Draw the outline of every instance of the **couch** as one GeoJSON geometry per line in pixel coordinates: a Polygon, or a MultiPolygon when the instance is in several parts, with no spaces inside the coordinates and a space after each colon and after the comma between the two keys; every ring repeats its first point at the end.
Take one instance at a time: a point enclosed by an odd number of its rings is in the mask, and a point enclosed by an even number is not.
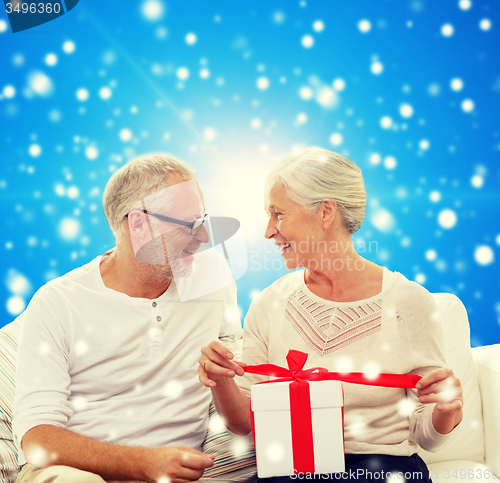
{"type": "MultiPolygon", "coordinates": [[[[455,295],[438,293],[433,295],[440,313],[446,340],[446,355],[449,365],[460,379],[464,390],[464,418],[459,427],[455,438],[440,451],[433,453],[422,451],[418,452],[428,465],[433,481],[447,483],[466,480],[470,483],[499,478],[500,466],[500,344],[470,348],[470,335],[467,314],[464,306],[455,295]]],[[[17,473],[17,452],[12,440],[11,411],[15,389],[15,365],[22,318],[21,316],[0,330],[0,478],[3,483],[13,483],[17,473]]],[[[226,432],[213,406],[210,412],[209,429],[202,450],[216,455],[216,465],[203,476],[203,481],[255,481],[254,453],[248,438],[239,438],[226,432]]]]}

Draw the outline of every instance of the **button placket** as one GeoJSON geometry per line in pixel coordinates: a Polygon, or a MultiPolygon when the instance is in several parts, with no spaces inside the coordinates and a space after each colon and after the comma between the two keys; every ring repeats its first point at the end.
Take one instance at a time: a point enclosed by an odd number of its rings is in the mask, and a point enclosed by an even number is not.
{"type": "MultiPolygon", "coordinates": [[[[162,319],[160,315],[155,315],[156,310],[152,310],[152,318],[150,328],[150,358],[153,359],[159,357],[162,351],[162,328],[163,324],[161,323],[162,319]]],[[[151,305],[153,309],[156,309],[158,305],[156,301],[153,301],[151,305]]]]}

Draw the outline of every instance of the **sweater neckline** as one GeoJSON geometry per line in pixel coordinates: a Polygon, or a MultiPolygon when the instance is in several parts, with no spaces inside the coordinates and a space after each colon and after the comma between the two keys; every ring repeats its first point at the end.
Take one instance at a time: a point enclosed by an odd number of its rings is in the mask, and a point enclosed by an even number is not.
{"type": "Polygon", "coordinates": [[[303,270],[301,276],[300,275],[301,288],[309,298],[324,305],[335,306],[341,306],[345,307],[352,306],[360,306],[380,299],[390,290],[400,275],[399,272],[393,272],[384,267],[383,268],[383,280],[381,292],[370,297],[364,299],[346,302],[334,301],[322,298],[313,293],[307,286],[305,282],[305,270],[303,270]]]}

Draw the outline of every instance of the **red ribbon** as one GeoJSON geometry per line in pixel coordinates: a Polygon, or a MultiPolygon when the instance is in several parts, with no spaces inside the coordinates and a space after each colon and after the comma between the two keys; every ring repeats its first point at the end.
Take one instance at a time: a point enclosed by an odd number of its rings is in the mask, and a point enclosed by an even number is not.
{"type": "Polygon", "coordinates": [[[308,354],[294,350],[289,350],[287,357],[288,369],[272,364],[251,365],[244,367],[245,372],[262,375],[280,377],[281,379],[263,382],[267,383],[293,381],[289,386],[294,469],[296,473],[315,473],[312,422],[311,406],[308,381],[335,380],[351,383],[378,386],[400,388],[414,388],[422,376],[407,374],[379,374],[373,378],[368,377],[363,373],[356,372],[350,373],[329,372],[324,368],[319,367],[303,370],[308,354]]]}

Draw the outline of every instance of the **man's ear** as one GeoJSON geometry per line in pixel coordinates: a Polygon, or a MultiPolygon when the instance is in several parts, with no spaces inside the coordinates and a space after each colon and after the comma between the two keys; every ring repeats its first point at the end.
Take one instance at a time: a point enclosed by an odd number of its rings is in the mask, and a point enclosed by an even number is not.
{"type": "Polygon", "coordinates": [[[149,229],[145,214],[140,210],[133,210],[129,212],[127,219],[130,235],[134,237],[142,240],[149,235],[149,229]]]}
{"type": "Polygon", "coordinates": [[[321,202],[320,211],[322,223],[324,231],[328,230],[333,223],[335,219],[337,211],[337,205],[335,200],[324,200],[321,202]]]}

